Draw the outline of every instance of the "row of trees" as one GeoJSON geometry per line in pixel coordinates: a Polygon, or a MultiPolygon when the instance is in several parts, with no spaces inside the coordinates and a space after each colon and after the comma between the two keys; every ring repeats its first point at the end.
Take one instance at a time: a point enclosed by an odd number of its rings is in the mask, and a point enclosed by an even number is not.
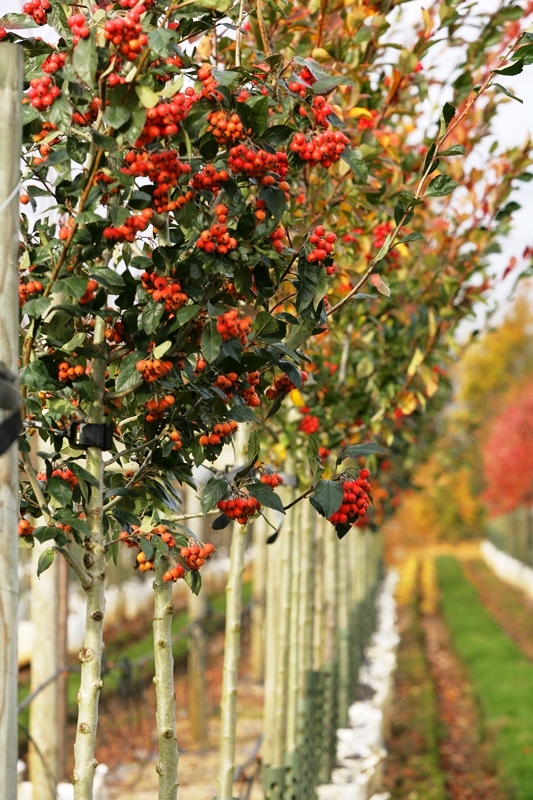
{"type": "MultiPolygon", "coordinates": [[[[501,76],[518,74],[530,61],[531,35],[521,32],[523,9],[505,2],[492,14],[463,13],[444,0],[424,12],[411,43],[395,42],[389,20],[395,1],[310,6],[293,1],[285,10],[261,2],[224,7],[155,0],[67,4],[45,0],[1,20],[0,35],[16,42],[16,29],[52,25],[60,39],[55,47],[37,37],[25,39],[22,212],[20,231],[21,378],[26,430],[21,438],[21,544],[50,543],[40,558],[40,573],[60,554],[75,572],[87,596],[86,638],[83,646],[73,781],[76,800],[92,798],[102,656],[106,563],[124,545],[136,552],[136,569],[155,572],[155,648],[160,799],[176,797],[178,753],[175,726],[170,638],[172,582],[184,578],[195,593],[201,589],[200,568],[213,552],[188,529],[177,485],[192,484],[193,467],[215,462],[240,426],[246,433],[229,478],[213,468],[201,499],[204,514],[219,507],[218,525],[234,523],[228,602],[219,800],[231,800],[242,564],[247,519],[292,511],[304,499],[344,537],[361,518],[376,527],[397,499],[414,465],[419,437],[431,437],[435,410],[446,400],[453,329],[488,287],[483,280],[489,256],[510,225],[512,185],[530,163],[529,147],[492,151],[482,172],[465,155],[482,145],[505,89],[501,76]],[[445,79],[424,72],[422,60],[439,39],[457,49],[459,69],[432,127],[422,132],[422,99],[441,88],[445,79]],[[282,499],[273,476],[282,469],[298,478],[296,497],[282,499]],[[479,35],[467,46],[462,33],[473,24],[479,35]],[[364,456],[370,469],[375,506],[365,515],[371,495],[364,456]]],[[[285,527],[284,559],[290,561],[295,525],[285,527]]],[[[294,580],[286,569],[282,592],[289,610],[294,580]]],[[[6,769],[6,797],[13,796],[14,772],[6,769]]],[[[14,743],[13,718],[4,723],[14,743]]]]}

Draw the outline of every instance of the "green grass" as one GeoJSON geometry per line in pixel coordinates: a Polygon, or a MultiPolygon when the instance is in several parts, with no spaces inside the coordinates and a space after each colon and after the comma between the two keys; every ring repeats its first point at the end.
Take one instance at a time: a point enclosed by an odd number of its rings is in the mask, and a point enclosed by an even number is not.
{"type": "Polygon", "coordinates": [[[451,557],[438,557],[437,562],[437,576],[442,595],[442,608],[446,622],[450,629],[455,650],[468,669],[475,694],[481,709],[485,726],[496,757],[503,786],[509,793],[510,800],[533,800],[533,665],[511,639],[505,634],[481,602],[474,587],[465,579],[459,562],[451,557]]]}

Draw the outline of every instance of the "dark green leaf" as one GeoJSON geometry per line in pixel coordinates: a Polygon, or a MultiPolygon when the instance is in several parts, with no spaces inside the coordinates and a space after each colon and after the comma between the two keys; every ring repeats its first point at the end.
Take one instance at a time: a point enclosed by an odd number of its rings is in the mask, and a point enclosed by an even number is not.
{"type": "Polygon", "coordinates": [[[59,476],[53,476],[47,483],[46,489],[49,496],[59,504],[59,507],[65,507],[70,506],[72,499],[72,490],[68,482],[59,476]]]}
{"type": "Polygon", "coordinates": [[[260,195],[261,199],[263,199],[269,211],[273,216],[277,220],[281,219],[286,207],[286,201],[284,192],[279,188],[272,186],[267,186],[262,188],[260,195]]]}
{"type": "Polygon", "coordinates": [[[229,490],[229,484],[225,480],[212,477],[205,486],[201,499],[201,507],[204,514],[211,510],[214,506],[228,494],[229,490]]]}
{"type": "Polygon", "coordinates": [[[54,560],[56,549],[51,547],[43,551],[39,557],[37,569],[37,577],[38,577],[51,566],[54,560]]]}
{"type": "Polygon", "coordinates": [[[256,317],[252,326],[253,331],[256,339],[260,341],[276,341],[283,336],[286,326],[266,311],[260,311],[256,317]]]}
{"type": "Polygon", "coordinates": [[[210,320],[204,328],[201,339],[201,350],[204,357],[208,363],[213,363],[218,357],[220,353],[223,341],[221,335],[216,329],[216,323],[214,320],[210,320]]]}
{"type": "Polygon", "coordinates": [[[338,465],[348,458],[358,458],[375,454],[387,454],[386,450],[377,444],[372,442],[355,445],[348,445],[342,449],[335,464],[338,465]]]}
{"type": "Polygon", "coordinates": [[[523,60],[517,60],[511,65],[503,69],[495,70],[496,74],[507,76],[512,76],[520,74],[523,70],[524,62],[523,60]]]}
{"type": "Polygon", "coordinates": [[[347,146],[346,146],[341,155],[341,157],[350,167],[362,183],[365,183],[368,178],[368,168],[362,157],[361,151],[357,148],[353,149],[347,146]]]}
{"type": "Polygon", "coordinates": [[[458,155],[466,155],[466,150],[465,146],[460,144],[456,144],[444,151],[439,151],[439,156],[446,157],[458,155]]]}
{"type": "Polygon", "coordinates": [[[278,494],[271,489],[268,485],[258,482],[247,486],[250,495],[260,502],[264,506],[275,510],[285,515],[285,510],[282,502],[278,494]]]}
{"type": "Polygon", "coordinates": [[[494,83],[493,86],[495,88],[510,98],[516,100],[521,103],[523,103],[523,100],[518,97],[511,92],[499,83],[494,83]]]}
{"type": "Polygon", "coordinates": [[[265,130],[262,136],[262,140],[274,146],[281,146],[287,144],[294,134],[297,133],[297,129],[286,125],[275,125],[265,130]]]}
{"type": "Polygon", "coordinates": [[[202,585],[202,579],[199,571],[195,570],[189,570],[185,575],[184,580],[191,590],[193,594],[198,595],[201,589],[202,585]]]}
{"type": "Polygon", "coordinates": [[[77,300],[81,299],[86,291],[87,285],[87,279],[81,277],[74,276],[63,279],[57,281],[54,287],[54,292],[65,294],[77,300]]]}
{"type": "Polygon", "coordinates": [[[454,117],[456,112],[455,106],[454,108],[450,103],[445,103],[442,110],[441,115],[441,121],[440,134],[442,135],[447,129],[449,124],[454,117]]]}
{"type": "Polygon", "coordinates": [[[164,57],[168,56],[169,52],[168,46],[171,41],[176,39],[177,34],[176,31],[158,27],[154,29],[149,33],[148,42],[151,51],[157,55],[164,57]]]}
{"type": "Polygon", "coordinates": [[[47,310],[52,302],[50,298],[38,297],[28,301],[24,304],[22,313],[34,317],[41,317],[47,310]]]}
{"type": "Polygon", "coordinates": [[[254,420],[255,418],[252,408],[242,405],[234,405],[227,413],[228,418],[237,422],[249,422],[254,420]]]}
{"type": "Polygon", "coordinates": [[[139,359],[139,353],[131,353],[124,358],[121,363],[119,372],[116,379],[115,386],[115,392],[123,392],[129,390],[139,382],[141,378],[139,371],[136,368],[136,364],[139,359]]]}
{"type": "Polygon", "coordinates": [[[147,304],[143,310],[141,321],[142,327],[147,334],[150,335],[156,331],[164,312],[164,303],[160,302],[156,302],[150,298],[147,303],[147,304]]]}
{"type": "Polygon", "coordinates": [[[123,106],[115,106],[113,107],[108,107],[105,112],[104,119],[105,123],[112,128],[117,130],[131,120],[131,112],[123,106]]]}
{"type": "Polygon", "coordinates": [[[57,527],[53,526],[40,526],[35,529],[33,535],[39,542],[43,543],[50,540],[56,539],[61,532],[57,527]]]}
{"type": "Polygon", "coordinates": [[[72,124],[72,109],[65,94],[61,94],[54,102],[47,113],[48,119],[62,130],[68,132],[72,124]]]}
{"type": "Polygon", "coordinates": [[[329,92],[340,85],[354,86],[355,84],[349,79],[345,77],[333,75],[321,78],[314,83],[311,88],[315,95],[322,95],[329,92]]]}
{"type": "Polygon", "coordinates": [[[90,87],[94,86],[97,66],[96,30],[92,27],[91,34],[88,38],[79,40],[74,49],[73,58],[73,65],[76,72],[80,79],[90,87]]]}
{"type": "Polygon", "coordinates": [[[315,487],[314,494],[323,510],[325,518],[328,518],[339,509],[343,500],[343,490],[339,482],[330,480],[321,479],[315,487]]]}
{"type": "Polygon", "coordinates": [[[247,454],[248,461],[250,465],[254,465],[259,456],[260,452],[260,446],[259,435],[257,430],[253,430],[250,435],[248,443],[247,454]]]}
{"type": "Polygon", "coordinates": [[[246,101],[246,105],[250,110],[249,119],[251,126],[256,134],[261,135],[265,130],[268,120],[268,97],[262,95],[253,97],[246,101]]]}
{"type": "Polygon", "coordinates": [[[406,243],[414,241],[423,240],[425,240],[425,237],[420,233],[411,233],[407,235],[398,240],[397,239],[397,243],[406,243]]]}
{"type": "Polygon", "coordinates": [[[439,175],[430,182],[425,192],[425,196],[430,197],[439,197],[448,195],[452,193],[458,184],[457,182],[448,175],[439,175]]]}
{"type": "Polygon", "coordinates": [[[296,388],[301,389],[302,385],[302,380],[301,371],[292,363],[283,359],[281,359],[278,363],[279,368],[287,375],[296,388]]]}

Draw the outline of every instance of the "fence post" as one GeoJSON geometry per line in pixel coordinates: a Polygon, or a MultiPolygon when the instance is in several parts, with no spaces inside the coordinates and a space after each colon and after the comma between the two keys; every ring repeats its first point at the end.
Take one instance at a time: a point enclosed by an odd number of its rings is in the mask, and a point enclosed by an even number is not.
{"type": "MultiPolygon", "coordinates": [[[[15,374],[18,370],[18,335],[19,317],[18,294],[19,210],[19,187],[20,173],[23,54],[20,45],[4,42],[1,46],[2,66],[0,73],[0,327],[0,360],[15,374]]],[[[17,685],[18,673],[17,650],[18,588],[18,541],[17,528],[18,506],[18,456],[16,442],[0,459],[0,720],[0,798],[16,798],[18,742],[17,729],[17,685]]]]}

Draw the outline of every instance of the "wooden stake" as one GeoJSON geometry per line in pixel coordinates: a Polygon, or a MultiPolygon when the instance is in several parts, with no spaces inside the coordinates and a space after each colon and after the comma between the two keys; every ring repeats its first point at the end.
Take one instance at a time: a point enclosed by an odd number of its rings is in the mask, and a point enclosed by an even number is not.
{"type": "MultiPolygon", "coordinates": [[[[22,87],[23,59],[21,46],[11,43],[0,44],[2,63],[0,71],[0,230],[0,360],[16,374],[18,370],[18,331],[19,319],[18,296],[19,206],[19,194],[17,189],[20,178],[22,87]]],[[[18,540],[17,529],[18,507],[18,478],[17,447],[16,442],[0,459],[0,798],[16,798],[18,744],[17,727],[17,681],[18,675],[17,652],[18,588],[18,540]]]]}

